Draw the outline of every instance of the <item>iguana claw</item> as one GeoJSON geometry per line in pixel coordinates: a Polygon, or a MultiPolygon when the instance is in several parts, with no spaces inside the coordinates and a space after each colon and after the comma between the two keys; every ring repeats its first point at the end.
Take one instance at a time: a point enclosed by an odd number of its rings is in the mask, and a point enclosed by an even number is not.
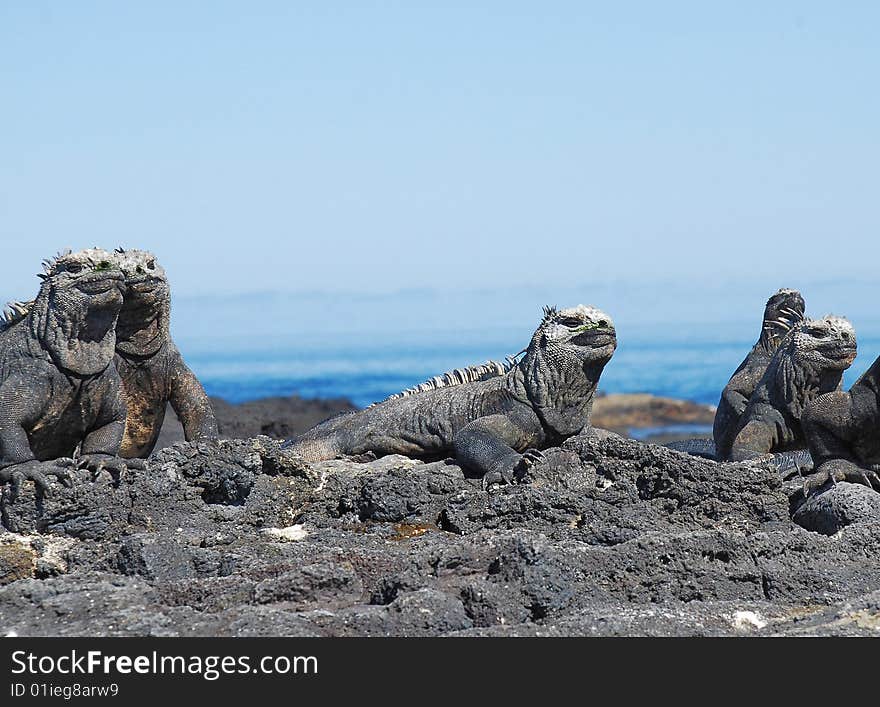
{"type": "Polygon", "coordinates": [[[29,480],[44,493],[49,491],[51,483],[47,477],[51,476],[57,478],[60,483],[69,488],[73,485],[68,469],[58,465],[57,462],[42,462],[34,460],[8,466],[0,470],[0,483],[10,482],[12,486],[12,497],[16,498],[20,494],[21,486],[25,480],[29,480]]]}
{"type": "Polygon", "coordinates": [[[514,468],[514,475],[517,480],[522,480],[525,476],[526,472],[535,464],[546,461],[546,457],[539,449],[533,448],[529,448],[524,452],[514,468]]]}
{"type": "Polygon", "coordinates": [[[142,470],[146,468],[146,460],[138,459],[124,459],[120,457],[102,453],[80,455],[76,460],[76,469],[89,469],[93,481],[97,480],[102,471],[107,471],[111,476],[114,483],[118,483],[123,475],[130,469],[137,469],[142,470]]]}
{"type": "Polygon", "coordinates": [[[542,451],[536,448],[528,448],[523,454],[520,464],[525,464],[530,467],[532,464],[546,461],[546,458],[542,451]]]}

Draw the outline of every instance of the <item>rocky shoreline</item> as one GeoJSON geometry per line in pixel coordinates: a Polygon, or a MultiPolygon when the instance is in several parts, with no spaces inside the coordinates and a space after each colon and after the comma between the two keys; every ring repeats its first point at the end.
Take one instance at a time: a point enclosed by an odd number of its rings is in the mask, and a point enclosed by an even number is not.
{"type": "MultiPolygon", "coordinates": [[[[310,428],[329,417],[357,409],[350,401],[343,399],[306,399],[297,396],[264,398],[250,402],[234,404],[212,396],[211,401],[221,438],[240,439],[263,435],[279,439],[285,439],[310,428]]],[[[184,440],[183,428],[169,405],[166,417],[156,448],[158,450],[184,440]]]]}
{"type": "Polygon", "coordinates": [[[16,499],[6,487],[0,500],[0,635],[218,636],[507,635],[876,635],[880,628],[880,566],[876,553],[880,532],[880,493],[843,483],[799,508],[799,481],[784,482],[769,463],[720,464],[613,435],[584,434],[546,452],[546,461],[532,468],[525,484],[485,489],[452,460],[424,463],[393,455],[366,464],[343,460],[306,464],[281,450],[279,442],[264,436],[206,444],[177,443],[157,453],[146,471],[131,471],[116,483],[107,475],[92,483],[83,471],[72,490],[53,485],[52,493],[40,498],[28,483],[16,499]]]}
{"type": "MultiPolygon", "coordinates": [[[[331,416],[357,409],[350,401],[343,399],[312,400],[292,396],[268,398],[237,404],[233,404],[219,398],[211,398],[221,437],[228,438],[246,438],[263,435],[279,439],[284,439],[308,429],[331,416]]],[[[654,396],[647,394],[612,394],[598,396],[594,404],[592,421],[595,426],[627,436],[635,429],[658,429],[679,426],[711,427],[715,411],[715,407],[688,401],[654,396]]],[[[161,449],[184,439],[182,427],[170,407],[156,449],[161,449]]],[[[666,441],[677,436],[669,434],[649,437],[651,441],[666,441]]]]}

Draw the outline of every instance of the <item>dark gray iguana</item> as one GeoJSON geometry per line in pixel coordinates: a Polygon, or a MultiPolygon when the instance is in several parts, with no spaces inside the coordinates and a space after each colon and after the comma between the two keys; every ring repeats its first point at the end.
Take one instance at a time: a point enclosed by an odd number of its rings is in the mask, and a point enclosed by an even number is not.
{"type": "Polygon", "coordinates": [[[616,334],[611,318],[596,308],[579,305],[569,309],[548,308],[521,360],[506,364],[484,364],[412,389],[361,411],[338,416],[285,443],[285,447],[309,461],[328,460],[340,455],[378,454],[400,454],[421,458],[440,458],[452,452],[461,464],[483,475],[485,484],[510,480],[542,456],[539,450],[560,442],[588,426],[593,399],[601,373],[616,349],[616,334]]]}
{"type": "Polygon", "coordinates": [[[854,329],[847,320],[839,317],[828,316],[820,320],[805,320],[793,328],[778,347],[748,404],[740,422],[730,457],[734,459],[744,459],[756,453],[786,452],[806,447],[806,442],[801,424],[801,417],[808,403],[820,395],[839,389],[844,371],[852,364],[857,352],[857,343],[854,329]]]}
{"type": "Polygon", "coordinates": [[[768,299],[764,311],[761,333],[752,349],[733,374],[724,389],[718,404],[713,426],[713,433],[716,455],[720,458],[729,457],[734,438],[739,430],[741,418],[772,357],[782,340],[792,327],[803,319],[805,308],[804,299],[796,289],[781,289],[768,299]]]}
{"type": "Polygon", "coordinates": [[[724,458],[714,454],[714,444],[700,440],[689,440],[666,445],[676,450],[724,461],[740,461],[773,454],[772,462],[783,475],[812,465],[800,419],[807,404],[818,396],[839,387],[843,373],[854,360],[857,348],[855,332],[848,321],[838,317],[829,316],[821,320],[805,320],[796,325],[779,345],[743,412],[730,452],[724,458]]]}
{"type": "Polygon", "coordinates": [[[804,490],[805,496],[829,482],[847,481],[864,484],[880,490],[880,418],[880,359],[879,357],[851,388],[848,392],[836,391],[818,397],[808,405],[802,418],[802,423],[811,454],[815,462],[815,472],[806,478],[804,490]]]}
{"type": "Polygon", "coordinates": [[[181,421],[187,441],[217,440],[218,434],[217,425],[209,399],[198,379],[185,363],[170,334],[170,290],[166,275],[152,253],[139,250],[117,250],[113,257],[125,276],[125,295],[116,330],[116,348],[115,365],[121,377],[128,412],[121,452],[123,457],[148,457],[155,447],[169,402],[181,421]]]}
{"type": "Polygon", "coordinates": [[[0,325],[0,482],[12,481],[16,491],[23,480],[30,479],[45,491],[49,486],[48,475],[67,480],[68,469],[75,464],[71,457],[78,451],[77,465],[97,473],[102,469],[121,471],[126,464],[117,458],[126,418],[119,376],[112,364],[115,345],[115,329],[123,298],[123,276],[106,250],[91,249],[61,256],[44,264],[43,281],[37,298],[28,305],[15,304],[0,325]]]}

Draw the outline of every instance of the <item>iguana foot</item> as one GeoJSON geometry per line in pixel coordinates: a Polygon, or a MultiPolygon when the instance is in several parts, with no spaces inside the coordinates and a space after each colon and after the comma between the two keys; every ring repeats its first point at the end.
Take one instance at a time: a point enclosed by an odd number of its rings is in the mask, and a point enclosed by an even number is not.
{"type": "Polygon", "coordinates": [[[846,460],[833,460],[824,463],[813,473],[805,478],[803,490],[804,498],[808,497],[829,483],[834,484],[844,481],[865,485],[880,492],[880,477],[875,470],[860,467],[846,460]]]}
{"type": "Polygon", "coordinates": [[[484,475],[482,481],[482,485],[484,490],[493,484],[503,484],[510,485],[521,482],[529,468],[536,463],[545,461],[545,456],[541,451],[535,448],[528,448],[518,459],[511,469],[507,469],[491,471],[484,475]]]}
{"type": "Polygon", "coordinates": [[[535,464],[544,462],[547,459],[541,450],[534,448],[530,448],[524,451],[522,456],[514,467],[514,475],[517,481],[522,481],[529,469],[535,464]]]}
{"type": "Polygon", "coordinates": [[[130,469],[146,470],[146,461],[138,458],[127,459],[109,454],[97,453],[81,455],[75,460],[77,469],[88,469],[91,473],[92,481],[96,481],[103,470],[109,472],[114,484],[118,484],[125,473],[130,469]]]}
{"type": "Polygon", "coordinates": [[[49,491],[51,484],[49,477],[54,477],[61,483],[69,488],[73,485],[69,469],[63,465],[64,460],[58,460],[51,462],[42,462],[34,460],[8,466],[0,470],[0,483],[10,482],[12,486],[12,499],[17,498],[20,493],[21,487],[24,481],[31,480],[37,488],[44,493],[49,491]]]}
{"type": "Polygon", "coordinates": [[[499,471],[491,471],[486,473],[482,478],[482,487],[485,492],[492,485],[511,485],[515,483],[514,471],[510,469],[499,471]]]}

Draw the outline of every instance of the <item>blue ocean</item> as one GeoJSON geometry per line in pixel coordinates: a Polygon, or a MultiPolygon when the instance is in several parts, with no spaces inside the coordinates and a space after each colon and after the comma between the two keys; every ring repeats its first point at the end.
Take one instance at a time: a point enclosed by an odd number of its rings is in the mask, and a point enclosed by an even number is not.
{"type": "MultiPolygon", "coordinates": [[[[509,343],[488,337],[482,339],[471,335],[456,342],[410,341],[405,348],[364,344],[360,346],[330,341],[320,349],[291,346],[235,353],[218,350],[195,349],[188,357],[189,363],[199,376],[209,394],[235,403],[264,397],[296,395],[307,398],[346,398],[359,406],[364,406],[450,369],[516,352],[512,336],[509,343]]],[[[746,339],[737,341],[683,340],[671,337],[664,341],[635,338],[620,348],[603,374],[600,389],[607,393],[645,392],[703,403],[715,404],[724,385],[753,342],[746,339]]],[[[855,381],[857,368],[847,372],[845,379],[847,385],[855,381]]],[[[864,342],[880,352],[880,338],[864,342]]]]}
{"type": "MultiPolygon", "coordinates": [[[[607,393],[644,392],[715,405],[722,387],[759,335],[763,296],[722,297],[705,285],[705,298],[688,297],[671,286],[649,293],[631,287],[579,288],[561,292],[452,292],[416,291],[387,294],[254,294],[222,299],[194,297],[176,300],[173,320],[175,337],[185,357],[210,394],[236,403],[271,396],[298,395],[307,398],[346,398],[361,407],[451,369],[515,354],[527,345],[544,303],[596,302],[613,315],[618,331],[619,348],[602,376],[600,389],[607,393]],[[713,321],[706,312],[721,300],[724,314],[713,321]]],[[[848,387],[880,354],[880,327],[869,309],[851,316],[859,335],[859,357],[844,378],[848,387]]],[[[813,299],[823,304],[849,299],[834,286],[813,286],[813,299]]],[[[819,315],[833,310],[827,306],[812,314],[819,315]]]]}

